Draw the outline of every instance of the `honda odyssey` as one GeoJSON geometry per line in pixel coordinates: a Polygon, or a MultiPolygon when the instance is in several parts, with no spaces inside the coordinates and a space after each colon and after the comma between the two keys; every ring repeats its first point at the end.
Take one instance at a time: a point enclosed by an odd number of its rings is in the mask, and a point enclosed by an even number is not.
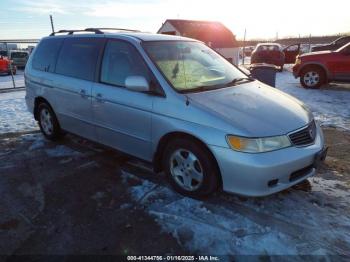
{"type": "Polygon", "coordinates": [[[195,197],[210,194],[221,188],[225,191],[248,196],[264,196],[283,190],[306,179],[315,174],[317,165],[325,156],[323,133],[312,114],[303,103],[286,94],[249,77],[201,42],[188,38],[123,30],[112,33],[102,29],[90,28],[81,33],[71,30],[60,31],[42,39],[29,59],[25,70],[26,104],[37,120],[44,137],[55,141],[65,132],[73,133],[153,163],[155,172],[164,171],[173,187],[180,193],[195,197]]]}

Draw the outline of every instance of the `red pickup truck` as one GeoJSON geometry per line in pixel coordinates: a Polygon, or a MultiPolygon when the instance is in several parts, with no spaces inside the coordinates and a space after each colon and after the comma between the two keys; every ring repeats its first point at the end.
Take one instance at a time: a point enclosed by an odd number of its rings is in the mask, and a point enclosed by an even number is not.
{"type": "Polygon", "coordinates": [[[303,87],[308,88],[318,88],[327,83],[332,81],[343,82],[350,82],[350,42],[342,47],[335,51],[324,51],[314,52],[303,54],[297,57],[295,65],[293,67],[293,73],[296,78],[300,77],[300,82],[303,87]]]}
{"type": "Polygon", "coordinates": [[[12,73],[15,74],[16,74],[16,67],[12,65],[10,60],[6,57],[2,56],[0,56],[0,74],[5,74],[3,73],[10,75],[11,73],[11,66],[12,68],[12,73]]]}

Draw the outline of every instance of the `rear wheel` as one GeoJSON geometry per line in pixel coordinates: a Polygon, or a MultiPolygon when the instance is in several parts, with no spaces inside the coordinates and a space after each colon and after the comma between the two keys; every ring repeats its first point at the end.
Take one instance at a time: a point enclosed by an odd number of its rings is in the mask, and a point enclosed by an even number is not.
{"type": "Polygon", "coordinates": [[[326,83],[326,75],[324,71],[324,70],[319,67],[313,66],[312,66],[305,68],[302,72],[300,77],[300,81],[301,85],[305,88],[319,88],[324,84],[326,83]]]}
{"type": "Polygon", "coordinates": [[[163,168],[171,184],[179,193],[192,197],[199,197],[211,194],[218,189],[219,173],[215,161],[208,150],[200,144],[189,139],[178,138],[172,141],[166,146],[163,159],[163,168]]]}
{"type": "Polygon", "coordinates": [[[55,141],[56,140],[62,137],[62,132],[55,114],[50,106],[46,103],[41,103],[38,107],[38,118],[39,126],[41,131],[47,139],[55,141]]]}

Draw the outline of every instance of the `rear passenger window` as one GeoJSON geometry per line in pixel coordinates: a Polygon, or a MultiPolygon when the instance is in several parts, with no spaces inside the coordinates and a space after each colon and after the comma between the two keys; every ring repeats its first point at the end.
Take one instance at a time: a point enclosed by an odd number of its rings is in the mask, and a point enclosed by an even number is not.
{"type": "Polygon", "coordinates": [[[56,67],[56,73],[68,76],[91,81],[94,79],[95,72],[99,53],[102,47],[103,41],[102,39],[92,38],[73,38],[71,39],[67,39],[65,40],[58,59],[56,67]]]}
{"type": "Polygon", "coordinates": [[[125,81],[128,76],[141,76],[145,77],[148,82],[152,86],[155,82],[153,81],[150,73],[142,58],[136,49],[132,45],[122,41],[111,40],[107,44],[105,50],[102,64],[101,77],[101,82],[118,86],[125,87],[125,81]]]}
{"type": "Polygon", "coordinates": [[[32,64],[33,68],[41,71],[54,72],[58,53],[63,42],[63,39],[54,38],[52,39],[46,39],[41,41],[34,54],[33,60],[32,64]]]}

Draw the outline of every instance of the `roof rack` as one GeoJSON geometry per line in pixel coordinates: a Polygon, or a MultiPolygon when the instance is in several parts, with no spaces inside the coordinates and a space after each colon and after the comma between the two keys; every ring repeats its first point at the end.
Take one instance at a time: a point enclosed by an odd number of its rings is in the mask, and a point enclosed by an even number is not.
{"type": "Polygon", "coordinates": [[[103,30],[111,30],[120,31],[137,32],[142,32],[138,30],[137,30],[121,28],[85,28],[87,29],[79,30],[60,30],[56,32],[51,33],[50,36],[54,36],[57,34],[66,33],[69,35],[71,35],[77,32],[92,32],[96,34],[104,34],[103,30]]]}
{"type": "Polygon", "coordinates": [[[101,31],[108,30],[122,31],[137,32],[142,32],[139,30],[132,29],[118,28],[88,28],[84,30],[96,30],[102,32],[100,33],[104,33],[101,31]]]}
{"type": "Polygon", "coordinates": [[[86,28],[88,29],[78,30],[60,30],[56,32],[51,33],[50,36],[55,36],[56,34],[67,33],[69,34],[67,35],[71,35],[77,32],[92,32],[96,34],[103,34],[103,32],[99,30],[97,30],[90,28],[86,28]]]}

